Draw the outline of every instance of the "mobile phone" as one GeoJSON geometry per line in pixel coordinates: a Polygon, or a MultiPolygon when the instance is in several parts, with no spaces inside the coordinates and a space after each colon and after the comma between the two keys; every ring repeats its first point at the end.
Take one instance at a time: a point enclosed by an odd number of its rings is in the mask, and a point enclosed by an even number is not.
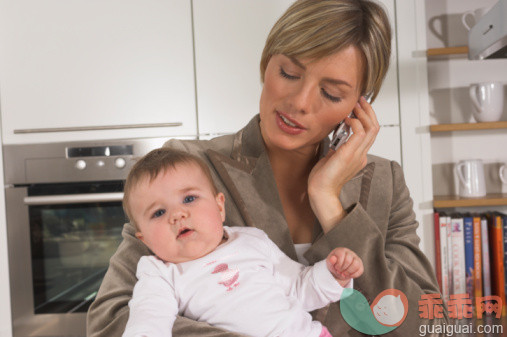
{"type": "MultiPolygon", "coordinates": [[[[342,120],[333,133],[332,139],[329,147],[336,151],[339,147],[345,143],[351,134],[350,126],[346,125],[342,120]]],[[[355,117],[354,112],[351,112],[348,116],[348,117],[353,118],[355,117]]]]}
{"type": "MultiPolygon", "coordinates": [[[[338,124],[338,125],[334,131],[330,145],[330,149],[331,148],[336,151],[337,149],[347,141],[351,134],[350,126],[346,125],[343,121],[338,124]]],[[[368,103],[370,103],[371,93],[364,96],[364,97],[368,103]]],[[[350,118],[355,118],[355,115],[353,111],[347,116],[350,118]]]]}

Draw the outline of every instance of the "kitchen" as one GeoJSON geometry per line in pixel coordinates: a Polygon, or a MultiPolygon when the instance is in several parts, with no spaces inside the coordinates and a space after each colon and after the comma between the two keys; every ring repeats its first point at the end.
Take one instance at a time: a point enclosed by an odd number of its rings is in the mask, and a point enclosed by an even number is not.
{"type": "MultiPolygon", "coordinates": [[[[29,1],[0,1],[1,28],[0,93],[2,112],[2,140],[4,145],[41,143],[103,141],[106,145],[120,139],[165,138],[173,137],[206,139],[215,135],[234,132],[245,124],[258,109],[258,96],[261,86],[258,73],[258,61],[268,29],[291,1],[273,1],[195,0],[164,3],[160,1],[134,2],[109,1],[96,4],[82,1],[68,3],[29,1]]],[[[441,153],[429,133],[432,85],[431,68],[436,61],[427,61],[425,50],[430,47],[441,47],[432,41],[427,26],[428,18],[449,12],[460,14],[477,6],[475,1],[463,2],[449,9],[432,1],[386,1],[385,5],[397,26],[393,64],[379,99],[374,105],[382,127],[372,152],[401,162],[414,200],[418,217],[422,224],[419,233],[422,238],[421,246],[429,258],[433,260],[432,202],[435,185],[432,180],[433,153],[441,153]],[[442,13],[430,12],[434,8],[442,9],[442,13]]],[[[0,310],[0,336],[12,336],[10,305],[6,304],[16,300],[10,296],[8,268],[5,212],[2,208],[0,265],[1,275],[0,301],[5,304],[0,310]]],[[[483,64],[500,64],[486,71],[480,69],[482,75],[493,74],[505,79],[505,60],[488,60],[483,64]]],[[[507,143],[499,132],[490,141],[507,143]]],[[[505,109],[502,120],[507,120],[505,109]]],[[[458,2],[449,0],[449,6],[458,2]]],[[[5,167],[13,164],[5,161],[5,167]]]]}

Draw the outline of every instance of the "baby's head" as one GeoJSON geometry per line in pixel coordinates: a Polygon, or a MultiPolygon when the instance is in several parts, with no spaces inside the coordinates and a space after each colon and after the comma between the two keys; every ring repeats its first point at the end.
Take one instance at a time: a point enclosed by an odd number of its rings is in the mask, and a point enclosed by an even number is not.
{"type": "Polygon", "coordinates": [[[218,191],[212,179],[208,166],[199,158],[183,151],[166,148],[161,148],[152,151],[140,159],[133,167],[129,174],[125,183],[123,205],[126,214],[130,221],[136,227],[136,237],[143,241],[158,257],[167,262],[178,263],[196,259],[206,255],[212,251],[222,242],[224,234],[222,224],[225,219],[224,195],[218,191]]]}

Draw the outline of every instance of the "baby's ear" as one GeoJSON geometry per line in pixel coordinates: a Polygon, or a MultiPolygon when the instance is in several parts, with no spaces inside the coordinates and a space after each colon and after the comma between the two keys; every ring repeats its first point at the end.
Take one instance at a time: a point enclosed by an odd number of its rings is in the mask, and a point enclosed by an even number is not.
{"type": "Polygon", "coordinates": [[[223,193],[219,192],[216,196],[216,201],[221,215],[222,221],[223,223],[225,220],[225,197],[223,193]]]}

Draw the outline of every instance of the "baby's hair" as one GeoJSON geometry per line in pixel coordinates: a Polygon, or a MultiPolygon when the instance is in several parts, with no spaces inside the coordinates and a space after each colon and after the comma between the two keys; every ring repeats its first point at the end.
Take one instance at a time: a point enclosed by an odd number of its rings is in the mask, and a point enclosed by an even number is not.
{"type": "Polygon", "coordinates": [[[131,224],[138,230],[137,224],[133,216],[129,202],[130,196],[133,190],[143,178],[148,178],[151,183],[159,174],[164,172],[169,169],[175,169],[178,164],[195,164],[201,169],[207,178],[214,194],[218,195],[218,190],[212,178],[210,170],[206,163],[200,158],[187,152],[179,150],[164,147],[153,150],[138,160],[134,165],[128,175],[124,186],[123,209],[131,224]]]}

